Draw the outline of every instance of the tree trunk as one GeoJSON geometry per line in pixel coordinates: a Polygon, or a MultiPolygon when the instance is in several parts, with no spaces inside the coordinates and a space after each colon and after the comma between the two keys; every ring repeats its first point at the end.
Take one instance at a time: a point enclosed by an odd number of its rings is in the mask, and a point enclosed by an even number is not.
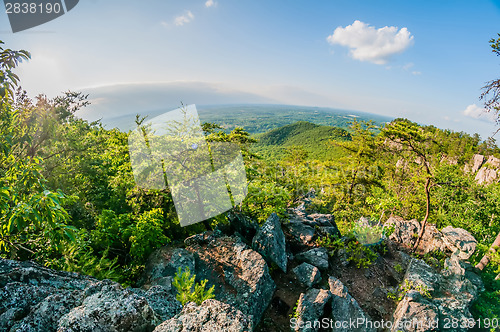
{"type": "Polygon", "coordinates": [[[483,257],[479,263],[475,266],[477,269],[482,270],[487,266],[490,261],[490,255],[496,252],[495,247],[496,247],[500,246],[500,233],[499,233],[496,238],[489,250],[483,257]]]}
{"type": "Polygon", "coordinates": [[[425,190],[426,198],[426,214],[421,224],[421,228],[420,233],[415,244],[413,248],[413,252],[417,249],[420,242],[423,236],[425,231],[425,227],[430,213],[430,177],[427,177],[424,189],[425,190]]]}

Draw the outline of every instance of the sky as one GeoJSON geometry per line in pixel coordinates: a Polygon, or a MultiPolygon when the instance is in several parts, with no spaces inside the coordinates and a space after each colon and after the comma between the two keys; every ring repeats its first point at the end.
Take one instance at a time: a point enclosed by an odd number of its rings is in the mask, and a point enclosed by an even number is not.
{"type": "Polygon", "coordinates": [[[500,1],[448,1],[383,1],[217,0],[82,0],[74,9],[53,21],[22,32],[12,33],[6,13],[0,11],[0,38],[8,48],[29,50],[33,59],[20,65],[18,72],[23,87],[32,96],[42,93],[52,97],[68,90],[87,92],[93,104],[87,111],[93,116],[180,106],[179,101],[189,104],[268,103],[328,107],[367,112],[394,117],[404,117],[422,124],[432,124],[441,128],[480,134],[484,140],[496,130],[492,116],[483,113],[479,96],[484,83],[500,77],[500,58],[492,53],[488,41],[500,32],[500,1]]]}

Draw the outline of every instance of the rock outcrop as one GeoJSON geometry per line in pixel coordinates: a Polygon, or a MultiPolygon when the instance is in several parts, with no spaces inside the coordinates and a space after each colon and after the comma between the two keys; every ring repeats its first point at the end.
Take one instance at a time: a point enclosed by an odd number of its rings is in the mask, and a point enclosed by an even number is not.
{"type": "Polygon", "coordinates": [[[304,262],[298,266],[293,269],[294,274],[295,274],[298,281],[307,287],[311,287],[316,284],[321,280],[321,274],[318,268],[310,264],[304,262]]]}
{"type": "Polygon", "coordinates": [[[7,331],[125,331],[150,331],[164,319],[169,319],[181,310],[180,303],[170,294],[160,286],[153,287],[147,291],[132,288],[124,289],[118,284],[108,280],[100,281],[90,277],[77,274],[51,270],[32,262],[22,262],[0,259],[0,330],[7,331]]]}
{"type": "MultiPolygon", "coordinates": [[[[447,321],[469,322],[473,318],[469,310],[472,303],[483,289],[482,283],[479,277],[474,273],[471,265],[460,260],[458,250],[451,257],[446,259],[444,268],[442,272],[438,272],[421,260],[417,259],[412,260],[405,275],[405,279],[409,288],[398,305],[393,315],[393,324],[392,331],[426,331],[443,330],[447,321]]],[[[466,331],[469,329],[457,327],[454,331],[466,331]]]]}
{"type": "Polygon", "coordinates": [[[259,322],[263,313],[271,301],[275,288],[275,284],[270,275],[267,264],[260,254],[250,248],[237,236],[228,236],[216,231],[199,234],[186,239],[186,250],[194,254],[195,260],[195,272],[197,280],[208,279],[207,286],[216,285],[214,292],[216,299],[229,305],[249,316],[255,326],[259,322]]]}
{"type": "Polygon", "coordinates": [[[306,262],[319,268],[324,270],[328,269],[329,264],[328,259],[328,252],[326,248],[320,247],[319,248],[315,248],[302,253],[297,254],[295,257],[296,260],[300,262],[306,262]]]}
{"type": "Polygon", "coordinates": [[[153,310],[146,299],[128,290],[124,289],[118,284],[105,281],[94,287],[100,290],[86,297],[81,305],[72,309],[59,320],[57,332],[102,331],[121,331],[146,332],[151,330],[160,323],[153,310]]]}
{"type": "Polygon", "coordinates": [[[234,332],[247,332],[253,330],[253,322],[251,318],[245,315],[240,311],[229,305],[216,300],[211,299],[205,301],[199,306],[192,302],[188,303],[179,314],[157,326],[154,332],[187,332],[196,331],[225,332],[229,331],[234,332]]]}
{"type": "Polygon", "coordinates": [[[327,317],[328,315],[325,311],[327,305],[330,301],[332,295],[328,290],[320,289],[309,289],[306,293],[302,293],[299,298],[296,310],[295,317],[296,321],[294,321],[295,331],[309,332],[314,331],[319,331],[320,327],[318,324],[323,317],[327,317]]]}
{"type": "Polygon", "coordinates": [[[258,230],[252,241],[252,247],[266,259],[270,263],[275,263],[285,274],[287,270],[287,259],[285,237],[281,227],[281,224],[279,218],[276,213],[273,213],[262,226],[258,230]]]}
{"type": "Polygon", "coordinates": [[[195,267],[195,262],[194,255],[190,252],[182,248],[174,248],[165,246],[153,252],[150,256],[144,272],[139,282],[139,285],[147,290],[150,286],[159,285],[164,287],[170,291],[173,279],[179,268],[184,272],[187,267],[190,271],[194,271],[195,267]]]}
{"type": "Polygon", "coordinates": [[[366,314],[355,299],[349,294],[348,290],[341,281],[334,277],[330,277],[328,281],[332,298],[332,317],[336,322],[335,331],[344,331],[375,332],[376,330],[371,326],[372,320],[367,313],[366,314]]]}
{"type": "Polygon", "coordinates": [[[299,203],[297,207],[288,209],[289,221],[285,226],[288,231],[298,244],[307,246],[313,244],[315,237],[328,235],[340,238],[341,235],[334,220],[334,216],[330,214],[311,213],[310,208],[312,202],[311,200],[315,195],[314,191],[311,189],[299,203]]]}
{"type": "MultiPolygon", "coordinates": [[[[424,253],[435,251],[439,251],[446,252],[451,254],[458,250],[460,258],[467,259],[473,254],[476,248],[477,242],[473,236],[466,230],[449,226],[440,231],[433,225],[428,224],[425,228],[424,234],[420,242],[419,247],[424,253]]],[[[385,226],[394,226],[394,231],[389,238],[392,240],[412,248],[420,233],[421,227],[420,223],[415,219],[407,221],[400,217],[391,217],[386,221],[385,226]]]]}
{"type": "Polygon", "coordinates": [[[484,155],[474,154],[471,164],[466,164],[464,170],[467,174],[470,170],[470,172],[475,175],[475,181],[479,184],[483,184],[487,185],[498,182],[499,176],[498,172],[500,168],[500,159],[493,156],[488,156],[487,159],[484,155]]]}

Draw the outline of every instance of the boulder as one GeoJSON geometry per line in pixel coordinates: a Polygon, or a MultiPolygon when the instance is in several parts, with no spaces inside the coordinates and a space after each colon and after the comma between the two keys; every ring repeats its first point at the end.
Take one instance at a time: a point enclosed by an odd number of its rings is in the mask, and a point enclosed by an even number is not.
{"type": "Polygon", "coordinates": [[[329,316],[325,314],[325,308],[331,298],[331,294],[328,290],[318,289],[309,289],[306,293],[302,293],[299,298],[295,315],[295,321],[292,321],[292,325],[295,325],[295,331],[300,331],[307,332],[319,330],[319,326],[314,326],[314,322],[319,322],[324,317],[329,316]]]}
{"type": "Polygon", "coordinates": [[[475,154],[473,157],[473,161],[472,170],[471,168],[472,173],[476,173],[481,167],[484,163],[485,162],[485,158],[484,156],[479,154],[475,154]]]}
{"type": "Polygon", "coordinates": [[[16,324],[12,327],[11,331],[57,331],[59,320],[73,308],[81,304],[82,298],[78,291],[74,291],[72,292],[62,292],[53,294],[48,296],[42,301],[30,309],[30,313],[21,321],[16,324]]]}
{"type": "Polygon", "coordinates": [[[487,167],[483,167],[476,173],[475,180],[478,184],[484,184],[486,185],[491,184],[497,181],[498,175],[496,170],[495,169],[491,169],[487,167]]]}
{"type": "Polygon", "coordinates": [[[162,286],[157,285],[151,287],[147,290],[135,288],[130,288],[131,291],[140,296],[145,298],[149,305],[153,310],[156,316],[160,321],[164,321],[173,317],[177,314],[182,310],[182,305],[176,298],[169,290],[162,286]]]}
{"type": "Polygon", "coordinates": [[[500,159],[495,157],[491,155],[490,155],[487,160],[486,163],[489,167],[496,169],[500,167],[500,159]]]}
{"type": "Polygon", "coordinates": [[[179,267],[180,267],[183,272],[187,267],[190,271],[195,271],[195,260],[192,253],[182,248],[175,248],[164,246],[152,253],[148,259],[145,269],[138,283],[141,286],[146,289],[150,288],[151,286],[158,285],[162,286],[169,290],[171,289],[172,282],[179,267]]]}
{"type": "Polygon", "coordinates": [[[442,281],[442,276],[438,274],[435,270],[422,260],[420,259],[412,259],[405,274],[404,279],[414,283],[416,287],[419,285],[428,290],[431,295],[437,290],[439,286],[442,281]]]}
{"type": "MultiPolygon", "coordinates": [[[[480,279],[473,271],[473,267],[459,258],[459,251],[456,251],[450,258],[446,259],[444,268],[440,274],[420,259],[412,259],[405,276],[406,280],[413,281],[414,287],[406,292],[398,305],[393,315],[393,326],[392,331],[432,331],[449,329],[451,325],[446,328],[445,323],[454,321],[465,322],[473,318],[469,310],[470,306],[484,288],[480,279]],[[425,297],[418,285],[429,291],[431,298],[425,297]]],[[[465,327],[458,327],[453,331],[468,331],[465,327]]]]}
{"type": "Polygon", "coordinates": [[[7,260],[0,258],[0,330],[6,330],[55,331],[60,317],[66,314],[74,307],[82,303],[85,288],[99,281],[93,278],[77,274],[52,270],[29,261],[22,262],[7,260]]]}
{"type": "Polygon", "coordinates": [[[124,331],[145,332],[151,330],[160,323],[145,298],[139,296],[115,283],[107,282],[103,282],[104,284],[100,291],[86,298],[80,306],[74,308],[60,319],[58,323],[58,332],[68,332],[72,331],[76,332],[109,331],[124,331]]]}
{"type": "Polygon", "coordinates": [[[210,299],[205,301],[199,306],[192,302],[186,304],[181,312],[174,317],[164,322],[155,328],[154,332],[187,332],[189,331],[224,332],[228,331],[235,332],[253,331],[253,323],[252,319],[240,311],[229,305],[213,299],[210,299]]]}
{"type": "MultiPolygon", "coordinates": [[[[433,225],[427,224],[422,239],[419,244],[419,248],[425,253],[435,251],[439,251],[448,253],[452,253],[459,250],[461,259],[468,259],[475,251],[477,243],[476,239],[466,230],[449,226],[440,231],[433,225]]],[[[415,219],[407,221],[400,217],[391,216],[386,222],[384,226],[393,226],[395,230],[391,235],[390,239],[396,242],[412,247],[416,241],[420,233],[421,227],[420,223],[415,219]]]]}
{"type": "Polygon", "coordinates": [[[287,267],[287,258],[285,240],[284,234],[281,228],[281,224],[279,218],[276,213],[273,213],[258,231],[253,239],[252,244],[253,249],[262,255],[266,261],[276,264],[282,271],[286,273],[287,267]]]}
{"type": "Polygon", "coordinates": [[[196,262],[195,274],[198,281],[208,279],[207,287],[215,285],[214,295],[217,300],[226,303],[250,317],[255,325],[260,321],[262,315],[272,299],[276,286],[269,273],[268,266],[260,254],[250,248],[237,236],[226,236],[218,232],[207,232],[185,239],[186,249],[194,255],[196,262]]]}
{"type": "Polygon", "coordinates": [[[304,262],[298,266],[293,269],[293,271],[297,278],[297,280],[303,284],[308,287],[311,287],[316,284],[321,280],[321,274],[318,268],[310,264],[304,262]]]}
{"type": "Polygon", "coordinates": [[[296,255],[294,258],[300,262],[306,262],[319,268],[324,270],[328,269],[329,264],[327,259],[329,258],[327,249],[322,247],[318,247],[320,248],[315,248],[305,252],[296,255]]]}
{"type": "Polygon", "coordinates": [[[51,270],[32,262],[19,262],[0,259],[0,331],[146,331],[150,331],[163,320],[171,318],[182,309],[180,304],[171,293],[161,286],[153,286],[149,290],[129,288],[124,290],[118,283],[108,280],[100,281],[91,277],[83,276],[78,274],[51,270]]]}
{"type": "Polygon", "coordinates": [[[423,297],[418,291],[413,290],[407,293],[399,303],[393,315],[393,322],[391,331],[393,332],[428,331],[436,331],[439,327],[439,311],[437,306],[428,299],[423,297]]]}
{"type": "Polygon", "coordinates": [[[443,235],[443,240],[448,249],[452,252],[459,250],[459,258],[466,260],[470,258],[475,251],[477,244],[477,240],[467,231],[463,229],[459,228],[455,228],[451,226],[447,226],[440,231],[443,235]]]}
{"type": "Polygon", "coordinates": [[[377,330],[372,327],[372,320],[369,315],[365,313],[356,300],[349,294],[347,289],[340,280],[334,277],[330,277],[328,281],[332,298],[331,297],[332,317],[335,322],[335,331],[345,331],[374,332],[377,330]]]}
{"type": "Polygon", "coordinates": [[[308,245],[312,243],[315,234],[315,230],[312,226],[308,226],[308,225],[300,221],[292,220],[286,225],[290,234],[294,237],[296,241],[304,245],[308,245]]]}

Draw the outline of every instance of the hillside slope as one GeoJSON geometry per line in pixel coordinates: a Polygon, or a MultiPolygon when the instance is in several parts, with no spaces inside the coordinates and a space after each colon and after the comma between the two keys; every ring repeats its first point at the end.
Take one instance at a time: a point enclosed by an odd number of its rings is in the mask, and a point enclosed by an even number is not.
{"type": "Polygon", "coordinates": [[[299,147],[306,151],[309,157],[315,159],[329,159],[337,157],[343,153],[340,149],[331,143],[334,140],[350,140],[351,136],[346,130],[335,127],[319,125],[304,121],[298,121],[298,122],[268,131],[267,133],[254,136],[259,141],[254,148],[254,151],[264,156],[276,158],[280,158],[284,157],[291,147],[299,147]]]}

